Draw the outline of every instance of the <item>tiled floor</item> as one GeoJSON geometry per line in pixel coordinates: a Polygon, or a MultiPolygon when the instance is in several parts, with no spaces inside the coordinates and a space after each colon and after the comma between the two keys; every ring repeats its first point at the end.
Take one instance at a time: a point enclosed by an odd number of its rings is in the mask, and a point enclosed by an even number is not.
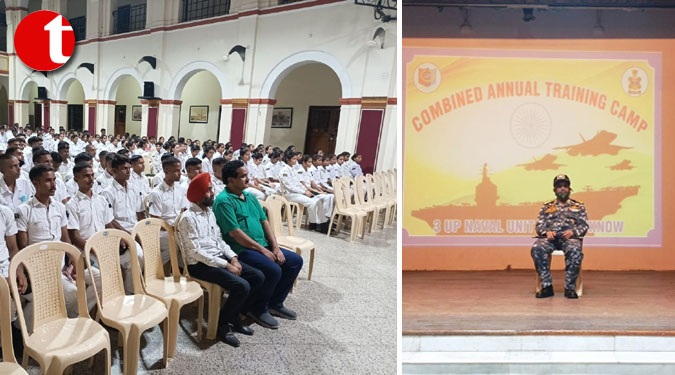
{"type": "MultiPolygon", "coordinates": [[[[396,372],[396,232],[393,226],[350,243],[346,231],[338,236],[329,238],[319,233],[300,230],[301,235],[313,241],[317,246],[312,280],[308,282],[309,254],[304,254],[304,264],[297,287],[285,304],[296,311],[300,317],[295,321],[280,320],[280,330],[272,331],[253,324],[255,332],[253,337],[238,335],[242,345],[236,349],[218,341],[195,342],[197,304],[183,307],[176,354],[165,369],[161,367],[162,349],[162,338],[159,326],[143,334],[139,373],[166,374],[315,374],[390,374],[396,372]]],[[[92,370],[84,362],[74,366],[73,374],[103,374],[103,357],[99,354],[92,370]]],[[[113,374],[121,374],[120,353],[116,345],[117,332],[110,330],[113,347],[113,374]]],[[[31,362],[29,374],[40,374],[39,368],[35,362],[31,362]]]]}

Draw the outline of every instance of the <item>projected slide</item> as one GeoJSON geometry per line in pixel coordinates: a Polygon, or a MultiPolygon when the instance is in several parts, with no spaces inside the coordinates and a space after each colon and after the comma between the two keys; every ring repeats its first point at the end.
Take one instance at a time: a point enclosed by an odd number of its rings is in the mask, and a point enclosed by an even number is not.
{"type": "Polygon", "coordinates": [[[660,182],[661,178],[661,53],[631,52],[544,51],[417,48],[404,48],[404,144],[403,149],[404,245],[466,246],[471,245],[531,245],[538,213],[543,203],[554,198],[552,180],[558,174],[565,173],[571,178],[572,198],[583,202],[587,208],[590,228],[585,244],[608,246],[661,246],[660,182]]]}

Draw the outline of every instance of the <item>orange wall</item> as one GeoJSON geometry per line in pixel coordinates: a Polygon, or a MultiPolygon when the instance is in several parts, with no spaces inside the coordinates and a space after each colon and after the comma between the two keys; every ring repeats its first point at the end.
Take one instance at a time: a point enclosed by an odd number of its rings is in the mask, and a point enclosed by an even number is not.
{"type": "MultiPolygon", "coordinates": [[[[662,93],[662,177],[664,194],[662,200],[663,248],[619,248],[585,247],[584,251],[583,270],[675,270],[675,197],[672,193],[675,185],[675,142],[669,144],[668,140],[675,141],[675,70],[675,40],[669,39],[656,40],[652,39],[614,40],[506,40],[484,39],[408,39],[403,38],[403,47],[478,48],[560,50],[621,51],[662,52],[663,60],[662,93]]],[[[403,245],[402,270],[496,270],[509,268],[522,269],[534,269],[529,248],[505,247],[501,248],[489,247],[407,247],[403,245]]],[[[554,259],[552,268],[563,269],[564,265],[562,260],[554,259]]]]}

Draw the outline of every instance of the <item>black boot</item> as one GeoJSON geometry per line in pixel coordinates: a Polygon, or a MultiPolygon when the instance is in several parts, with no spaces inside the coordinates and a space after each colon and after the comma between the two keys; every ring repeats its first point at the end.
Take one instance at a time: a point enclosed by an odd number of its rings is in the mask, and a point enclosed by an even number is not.
{"type": "Polygon", "coordinates": [[[571,289],[565,289],[565,291],[564,296],[567,298],[574,299],[578,299],[578,296],[575,290],[571,289]]]}
{"type": "Polygon", "coordinates": [[[536,298],[545,298],[550,297],[554,295],[554,293],[552,285],[541,289],[541,291],[536,293],[536,298]]]}
{"type": "Polygon", "coordinates": [[[317,224],[315,223],[309,223],[309,230],[317,230],[317,224]]]}

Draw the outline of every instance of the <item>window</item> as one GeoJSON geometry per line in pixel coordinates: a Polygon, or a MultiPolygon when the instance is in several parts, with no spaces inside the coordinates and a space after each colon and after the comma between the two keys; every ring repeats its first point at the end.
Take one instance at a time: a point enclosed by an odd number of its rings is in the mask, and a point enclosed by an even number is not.
{"type": "Polygon", "coordinates": [[[76,43],[78,41],[84,40],[86,37],[86,18],[84,17],[75,17],[77,18],[70,19],[69,22],[73,29],[76,43]]]}
{"type": "Polygon", "coordinates": [[[7,50],[7,30],[6,17],[6,13],[0,13],[0,51],[6,52],[7,50]]]}
{"type": "Polygon", "coordinates": [[[182,12],[182,21],[184,22],[207,18],[228,14],[230,9],[230,0],[183,0],[182,12]]]}
{"type": "Polygon", "coordinates": [[[145,29],[146,21],[146,4],[139,4],[134,6],[128,5],[122,6],[113,12],[113,34],[117,34],[136,31],[145,29]]]}

